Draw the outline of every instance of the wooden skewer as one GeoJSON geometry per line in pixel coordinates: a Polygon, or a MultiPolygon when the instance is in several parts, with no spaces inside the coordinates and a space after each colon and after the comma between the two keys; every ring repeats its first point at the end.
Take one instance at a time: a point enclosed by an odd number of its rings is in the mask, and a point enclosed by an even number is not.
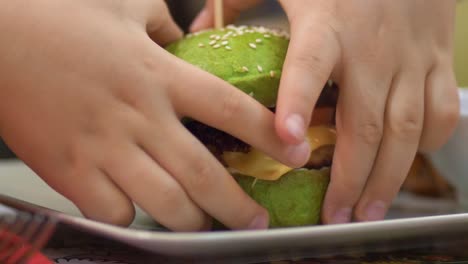
{"type": "Polygon", "coordinates": [[[214,10],[215,28],[217,29],[221,29],[223,26],[224,28],[224,19],[223,4],[223,0],[214,0],[214,10]]]}

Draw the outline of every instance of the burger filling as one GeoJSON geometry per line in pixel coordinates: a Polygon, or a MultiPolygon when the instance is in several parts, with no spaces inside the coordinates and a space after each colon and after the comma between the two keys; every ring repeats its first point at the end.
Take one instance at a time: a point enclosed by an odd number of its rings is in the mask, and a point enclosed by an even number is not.
{"type": "MultiPolygon", "coordinates": [[[[202,142],[218,159],[229,170],[234,173],[238,173],[264,180],[278,180],[280,177],[293,169],[275,160],[240,140],[224,132],[195,121],[190,121],[185,124],[188,130],[202,142]]],[[[334,111],[337,99],[337,90],[336,86],[327,86],[323,91],[315,109],[313,119],[306,135],[308,141],[311,147],[311,154],[305,168],[312,169],[319,169],[330,166],[332,162],[334,147],[336,140],[336,132],[334,128],[334,111]]]]}

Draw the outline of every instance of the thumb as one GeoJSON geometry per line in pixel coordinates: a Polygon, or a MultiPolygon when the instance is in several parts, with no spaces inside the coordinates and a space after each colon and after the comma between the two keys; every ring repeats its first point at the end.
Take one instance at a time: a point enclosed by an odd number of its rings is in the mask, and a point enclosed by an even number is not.
{"type": "Polygon", "coordinates": [[[278,95],[276,114],[276,129],[281,139],[290,144],[298,144],[304,141],[307,128],[310,122],[313,110],[321,93],[323,88],[330,77],[340,57],[340,47],[333,32],[331,31],[320,22],[313,22],[301,20],[296,20],[291,25],[291,39],[287,55],[285,62],[278,95]]]}
{"type": "Polygon", "coordinates": [[[148,15],[146,29],[147,27],[147,32],[150,38],[159,45],[164,46],[176,40],[181,38],[183,36],[183,32],[175,22],[169,12],[167,5],[163,1],[162,3],[152,8],[149,8],[146,10],[148,15]]]}
{"type": "MultiPolygon", "coordinates": [[[[239,16],[242,11],[246,10],[255,6],[262,2],[262,0],[224,0],[224,19],[227,23],[231,23],[239,16]]],[[[202,10],[194,20],[190,28],[190,32],[194,32],[213,27],[214,25],[214,0],[207,0],[205,6],[202,10]]]]}

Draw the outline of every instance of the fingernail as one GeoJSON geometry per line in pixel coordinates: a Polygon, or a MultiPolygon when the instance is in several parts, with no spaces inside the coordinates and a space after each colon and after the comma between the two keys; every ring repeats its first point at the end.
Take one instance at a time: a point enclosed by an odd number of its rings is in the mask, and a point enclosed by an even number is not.
{"type": "Polygon", "coordinates": [[[286,120],[285,124],[288,131],[291,136],[298,140],[304,140],[305,134],[305,124],[304,120],[300,115],[296,114],[291,114],[286,120]]]}
{"type": "Polygon", "coordinates": [[[206,22],[204,21],[206,20],[208,15],[208,11],[205,9],[203,10],[202,10],[194,20],[191,26],[190,27],[190,31],[193,32],[199,31],[203,26],[206,22]]]}
{"type": "Polygon", "coordinates": [[[299,145],[291,146],[288,152],[288,158],[293,167],[300,167],[304,165],[307,161],[309,159],[310,153],[310,147],[309,142],[305,141],[299,145]]]}
{"type": "Polygon", "coordinates": [[[268,216],[264,214],[260,214],[255,217],[249,225],[248,228],[250,230],[260,230],[267,229],[269,225],[269,221],[268,216]]]}
{"type": "Polygon", "coordinates": [[[370,221],[374,221],[383,220],[385,216],[387,209],[386,204],[382,201],[376,201],[368,205],[365,212],[366,214],[366,219],[364,220],[370,221]]]}
{"type": "Polygon", "coordinates": [[[333,216],[333,217],[331,220],[330,224],[340,224],[349,223],[351,220],[352,209],[350,208],[342,208],[338,210],[337,210],[333,216]]]}

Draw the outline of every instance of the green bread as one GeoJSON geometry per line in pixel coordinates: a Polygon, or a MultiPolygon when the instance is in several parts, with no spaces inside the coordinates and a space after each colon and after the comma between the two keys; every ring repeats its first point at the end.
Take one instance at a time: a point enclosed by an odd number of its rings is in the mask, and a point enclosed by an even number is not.
{"type": "Polygon", "coordinates": [[[167,50],[178,57],[211,73],[228,82],[248,94],[267,107],[274,107],[276,103],[278,87],[289,42],[286,34],[259,27],[229,27],[222,30],[210,30],[188,36],[182,40],[174,43],[167,47],[167,50]],[[218,40],[214,39],[217,37],[221,38],[218,40]]]}
{"type": "Polygon", "coordinates": [[[276,181],[255,180],[253,177],[236,175],[235,178],[244,191],[256,201],[268,210],[270,218],[270,228],[285,227],[301,226],[318,224],[320,220],[321,209],[325,193],[327,189],[329,180],[329,170],[311,170],[301,169],[289,172],[276,181]]]}
{"type": "MultiPolygon", "coordinates": [[[[176,56],[228,82],[253,97],[267,107],[275,107],[281,74],[289,42],[288,37],[284,33],[273,31],[260,27],[231,27],[221,30],[211,30],[191,35],[168,46],[167,50],[176,56]],[[226,37],[226,40],[221,39],[210,44],[217,36],[221,38],[230,32],[235,32],[237,36],[226,37]],[[228,48],[223,45],[223,41],[229,41],[228,48]],[[243,70],[244,66],[248,68],[248,71],[243,70]]],[[[329,169],[318,170],[298,169],[290,172],[275,181],[258,180],[250,176],[234,175],[235,179],[244,191],[268,211],[270,216],[270,228],[315,225],[320,223],[321,208],[329,181],[329,169]]]]}

